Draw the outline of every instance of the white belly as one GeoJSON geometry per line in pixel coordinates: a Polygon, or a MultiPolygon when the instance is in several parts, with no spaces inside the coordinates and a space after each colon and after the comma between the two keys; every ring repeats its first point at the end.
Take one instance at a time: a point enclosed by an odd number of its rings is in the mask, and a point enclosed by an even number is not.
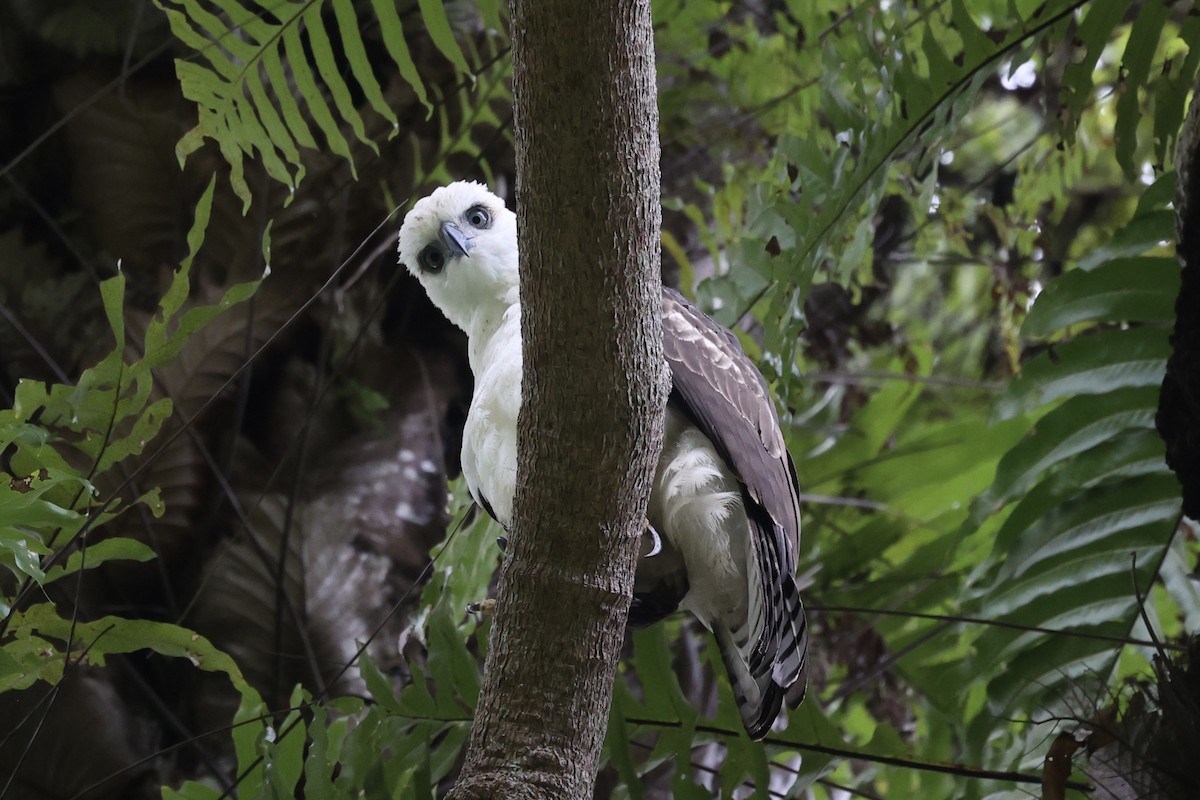
{"type": "Polygon", "coordinates": [[[521,371],[522,367],[518,311],[513,324],[503,326],[487,347],[481,362],[487,366],[475,375],[475,388],[464,431],[462,454],[463,473],[472,495],[477,502],[488,504],[498,521],[507,528],[511,525],[517,463],[517,423],[521,399],[521,371]]]}
{"type": "MultiPolygon", "coordinates": [[[[682,602],[708,627],[717,619],[744,621],[758,578],[747,574],[753,568],[748,527],[739,484],[710,441],[681,412],[667,408],[664,443],[646,515],[655,528],[681,554],[691,588],[682,602]]],[[[475,375],[475,389],[464,432],[462,462],[464,476],[475,501],[488,504],[494,516],[506,529],[511,526],[517,467],[517,424],[521,399],[521,360],[518,310],[493,336],[475,363],[488,365],[475,375]]]]}
{"type": "Polygon", "coordinates": [[[717,453],[711,442],[681,413],[669,407],[666,414],[664,446],[657,469],[648,509],[649,521],[681,552],[691,587],[682,603],[709,628],[714,619],[743,619],[750,599],[748,594],[749,532],[738,481],[717,453]]]}

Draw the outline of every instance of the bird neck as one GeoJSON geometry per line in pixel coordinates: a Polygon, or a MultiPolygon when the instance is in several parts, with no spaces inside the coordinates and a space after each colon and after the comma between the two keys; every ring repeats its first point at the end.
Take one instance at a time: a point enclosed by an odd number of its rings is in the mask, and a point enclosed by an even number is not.
{"type": "Polygon", "coordinates": [[[478,381],[485,366],[495,361],[497,356],[510,359],[514,354],[517,360],[515,366],[520,369],[520,326],[521,310],[519,302],[514,302],[478,308],[463,327],[468,336],[468,353],[471,369],[478,381]]]}

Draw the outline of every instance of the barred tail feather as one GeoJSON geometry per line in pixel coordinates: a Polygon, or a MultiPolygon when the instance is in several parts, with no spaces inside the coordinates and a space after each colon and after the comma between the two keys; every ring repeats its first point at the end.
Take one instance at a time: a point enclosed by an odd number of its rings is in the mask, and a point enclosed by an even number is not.
{"type": "Polygon", "coordinates": [[[719,620],[712,627],[730,682],[735,700],[746,729],[752,739],[760,740],[768,733],[782,705],[784,691],[772,679],[770,669],[755,675],[751,670],[749,662],[752,648],[755,643],[748,643],[739,647],[730,631],[719,620]]]}
{"type": "Polygon", "coordinates": [[[782,593],[784,624],[780,633],[779,644],[772,676],[774,682],[788,691],[789,706],[795,707],[803,699],[807,682],[807,659],[808,633],[803,606],[793,575],[784,575],[782,593]]]}
{"type": "Polygon", "coordinates": [[[758,615],[759,625],[752,625],[750,619],[734,633],[720,620],[714,620],[712,626],[745,728],[753,739],[761,739],[769,732],[785,700],[794,709],[804,697],[807,681],[807,657],[808,633],[803,608],[798,589],[792,575],[783,575],[780,583],[774,587],[772,602],[758,615]]]}

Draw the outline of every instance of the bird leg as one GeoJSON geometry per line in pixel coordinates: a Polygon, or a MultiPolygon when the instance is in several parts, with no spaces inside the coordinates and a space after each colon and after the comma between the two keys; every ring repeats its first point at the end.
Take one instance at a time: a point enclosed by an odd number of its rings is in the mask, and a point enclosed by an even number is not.
{"type": "Polygon", "coordinates": [[[490,597],[481,601],[469,603],[467,607],[467,612],[477,616],[480,620],[488,618],[494,614],[497,600],[490,597]]]}

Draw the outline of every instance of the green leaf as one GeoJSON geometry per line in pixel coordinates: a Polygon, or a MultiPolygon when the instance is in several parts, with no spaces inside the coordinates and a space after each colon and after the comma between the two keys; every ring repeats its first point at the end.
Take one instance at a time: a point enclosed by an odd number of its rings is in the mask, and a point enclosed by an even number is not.
{"type": "Polygon", "coordinates": [[[352,4],[334,2],[333,8],[342,40],[342,50],[350,64],[352,73],[372,108],[392,124],[394,128],[399,124],[395,115],[385,100],[379,83],[375,76],[366,53],[366,49],[359,32],[361,25],[352,4]]]}
{"type": "Polygon", "coordinates": [[[360,674],[375,701],[390,712],[395,713],[401,713],[402,709],[395,696],[391,681],[384,676],[367,652],[363,650],[359,656],[358,663],[360,674]]]}
{"type": "MultiPolygon", "coordinates": [[[[314,3],[303,13],[310,46],[319,74],[333,98],[336,107],[343,120],[349,123],[358,138],[378,153],[378,147],[366,135],[364,124],[353,103],[349,88],[341,77],[333,52],[329,37],[325,30],[321,17],[321,7],[314,3]]],[[[356,25],[352,8],[347,13],[352,25],[356,25]]],[[[351,162],[352,175],[354,168],[352,158],[347,157],[351,162]]],[[[360,51],[360,57],[365,61],[365,54],[360,51]]]]}
{"type": "Polygon", "coordinates": [[[390,0],[371,0],[377,19],[379,20],[383,41],[398,69],[401,76],[413,89],[422,105],[432,113],[432,108],[423,82],[409,51],[401,21],[396,11],[395,3],[390,0]]]}
{"type": "Polygon", "coordinates": [[[140,562],[148,562],[157,556],[150,547],[139,541],[129,538],[117,537],[103,540],[87,546],[85,551],[78,551],[71,554],[63,564],[52,567],[46,574],[43,582],[48,583],[84,568],[92,568],[109,561],[118,560],[130,560],[140,562]]]}
{"type": "Polygon", "coordinates": [[[293,690],[290,701],[291,710],[279,725],[277,737],[269,749],[265,764],[264,777],[275,800],[293,800],[304,765],[304,752],[307,739],[307,729],[299,708],[306,700],[307,696],[302,687],[298,685],[293,690]]]}
{"type": "Polygon", "coordinates": [[[615,769],[631,800],[641,800],[644,796],[640,778],[634,765],[631,746],[631,732],[626,722],[621,703],[617,696],[628,692],[625,682],[618,677],[614,690],[614,700],[610,708],[610,716],[605,738],[604,759],[615,769]]]}
{"type": "Polygon", "coordinates": [[[1169,11],[1167,3],[1149,3],[1142,7],[1134,17],[1122,62],[1123,85],[1117,99],[1117,117],[1114,131],[1116,144],[1116,158],[1129,180],[1136,178],[1140,169],[1133,159],[1137,141],[1137,129],[1143,117],[1140,106],[1141,90],[1147,81],[1169,11]]]}
{"type": "MultiPolygon", "coordinates": [[[[398,130],[398,118],[388,103],[361,33],[370,23],[360,17],[353,0],[315,0],[303,3],[280,0],[271,6],[270,22],[260,13],[248,10],[236,0],[212,0],[213,13],[196,0],[155,0],[176,37],[208,63],[177,58],[176,71],[185,97],[199,106],[199,124],[181,139],[176,149],[181,164],[208,139],[214,139],[230,167],[230,182],[247,209],[252,195],[245,179],[244,156],[257,152],[269,175],[294,190],[305,175],[302,150],[317,148],[309,122],[322,131],[330,150],[350,163],[352,174],[356,169],[350,147],[340,130],[345,123],[359,139],[377,152],[377,145],[369,136],[333,46],[330,25],[336,26],[341,52],[368,105],[398,130]]],[[[390,0],[370,0],[384,43],[401,79],[411,86],[421,104],[432,111],[425,85],[414,62],[394,3],[390,0]]],[[[440,0],[421,0],[420,9],[429,37],[461,74],[472,74],[440,0]]]]}
{"type": "MultiPolygon", "coordinates": [[[[1129,9],[1128,3],[1123,0],[1099,0],[1089,4],[1077,31],[1076,37],[1087,49],[1082,59],[1074,60],[1068,64],[1063,76],[1066,106],[1072,120],[1078,119],[1080,112],[1092,97],[1094,69],[1107,43],[1112,30],[1119,24],[1129,9]]],[[[1068,134],[1074,129],[1068,128],[1068,134]]]]}
{"type": "Polygon", "coordinates": [[[1022,328],[1023,336],[1044,337],[1063,328],[1083,322],[1171,322],[1174,318],[1174,305],[1180,283],[1180,267],[1174,259],[1162,257],[1115,258],[1091,271],[1071,270],[1058,277],[1039,295],[1022,328]]]}
{"type": "Polygon", "coordinates": [[[210,786],[194,781],[187,781],[177,789],[164,786],[162,790],[162,800],[219,800],[221,792],[210,786]]]}
{"type": "Polygon", "coordinates": [[[429,665],[431,674],[439,677],[438,695],[440,712],[450,717],[464,712],[463,705],[472,710],[477,704],[479,692],[479,666],[476,658],[469,650],[456,622],[462,615],[462,611],[451,612],[450,606],[443,603],[434,608],[428,619],[429,665]]]}
{"type": "Polygon", "coordinates": [[[1023,365],[1021,373],[1007,388],[994,406],[994,419],[1006,420],[1059,399],[1084,394],[1098,394],[1121,388],[1159,386],[1165,373],[1166,358],[1169,353],[1168,329],[1147,327],[1127,330],[1105,330],[1057,345],[1023,365]]]}
{"type": "Polygon", "coordinates": [[[1004,555],[998,578],[1002,581],[1018,578],[1033,567],[1053,558],[1064,557],[1097,540],[1154,523],[1173,523],[1179,515],[1180,502],[1178,484],[1173,475],[1152,475],[1095,487],[1051,509],[1030,526],[1020,531],[1002,530],[997,543],[1004,555]],[[1006,547],[1000,544],[1011,538],[1012,543],[1006,547]]]}
{"type": "Polygon", "coordinates": [[[998,466],[994,483],[988,494],[990,502],[1002,502],[1024,492],[1040,477],[1042,472],[1076,455],[1110,440],[1117,434],[1133,428],[1153,429],[1157,403],[1158,387],[1136,387],[1095,395],[1084,395],[1072,398],[1042,417],[1019,443],[1004,455],[998,466]]]}
{"type": "Polygon", "coordinates": [[[442,0],[419,0],[420,11],[428,33],[435,45],[455,67],[460,74],[473,75],[472,71],[467,64],[460,47],[451,29],[444,5],[442,0]]]}
{"type": "Polygon", "coordinates": [[[45,582],[46,575],[41,568],[41,556],[51,552],[43,543],[29,532],[10,527],[0,527],[0,564],[10,568],[20,577],[29,576],[39,583],[45,582]]]}
{"type": "Polygon", "coordinates": [[[186,659],[199,669],[226,674],[238,690],[251,697],[258,696],[248,686],[235,662],[226,654],[216,648],[205,638],[185,628],[171,624],[146,620],[126,619],[110,616],[88,621],[63,619],[51,603],[42,603],[12,614],[8,632],[36,631],[43,636],[65,642],[72,633],[71,652],[86,652],[90,663],[103,667],[106,655],[130,653],[148,649],[170,657],[186,659]]]}
{"type": "MultiPolygon", "coordinates": [[[[1078,270],[1091,271],[1112,259],[1140,256],[1173,240],[1175,235],[1174,211],[1158,208],[1144,209],[1139,207],[1137,215],[1114,235],[1104,245],[1089,252],[1078,261],[1078,270]]],[[[1147,193],[1159,188],[1161,184],[1164,191],[1172,189],[1174,181],[1168,176],[1163,176],[1147,193]]]]}
{"type": "Polygon", "coordinates": [[[305,787],[305,797],[309,800],[334,800],[334,765],[337,760],[336,751],[331,744],[331,738],[327,729],[328,720],[325,708],[321,703],[312,704],[312,722],[309,728],[310,743],[304,765],[305,787]]]}
{"type": "Polygon", "coordinates": [[[266,774],[266,765],[260,756],[262,743],[267,739],[268,731],[267,726],[263,719],[267,712],[266,706],[256,694],[243,694],[233,720],[232,737],[239,770],[239,795],[243,793],[251,797],[262,797],[266,774]]]}
{"type": "Polygon", "coordinates": [[[61,653],[48,641],[36,635],[28,635],[16,637],[0,646],[0,693],[12,690],[20,690],[29,688],[39,681],[55,685],[63,677],[64,659],[61,653]]]}

